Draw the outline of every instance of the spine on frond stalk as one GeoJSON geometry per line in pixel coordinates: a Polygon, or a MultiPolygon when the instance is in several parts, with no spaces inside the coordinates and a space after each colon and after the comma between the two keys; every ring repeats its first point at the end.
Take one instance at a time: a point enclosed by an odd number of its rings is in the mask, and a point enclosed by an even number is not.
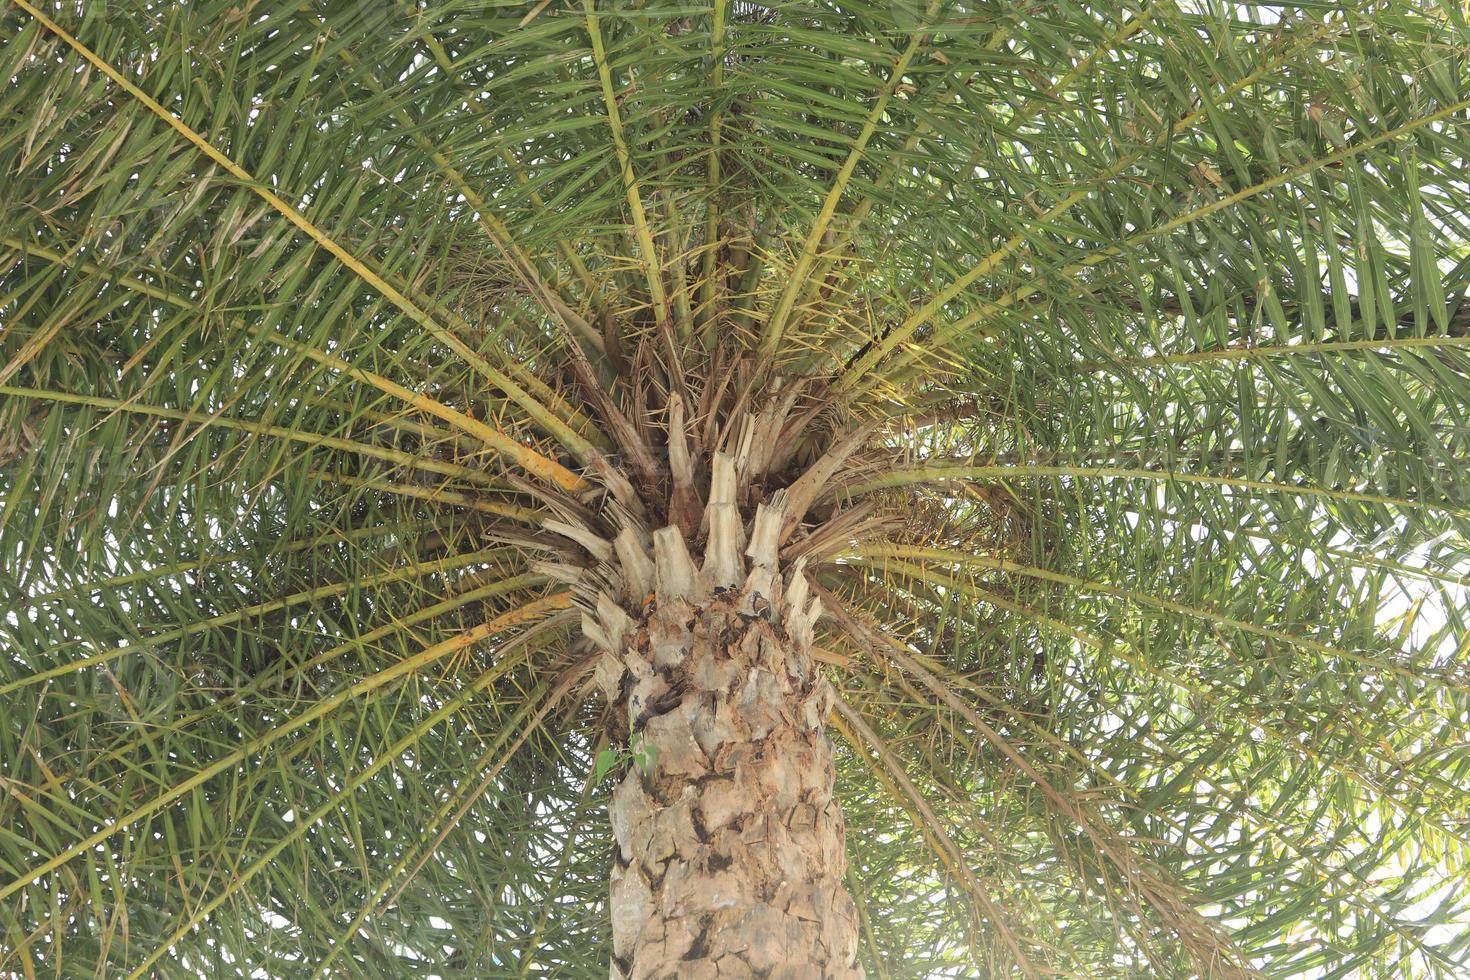
{"type": "Polygon", "coordinates": [[[610,815],[616,843],[611,889],[614,978],[764,976],[783,977],[857,977],[857,912],[845,889],[845,825],[833,791],[833,753],[825,730],[834,692],[812,663],[812,629],[822,607],[810,593],[802,559],[781,567],[778,545],[788,518],[787,495],[781,490],[756,508],[748,539],[736,504],[735,469],[729,456],[714,454],[702,561],[695,561],[678,526],[665,527],[645,537],[627,525],[609,546],[596,595],[585,595],[584,634],[604,651],[594,681],[619,711],[619,736],[635,747],[635,758],[612,793],[610,815]]]}

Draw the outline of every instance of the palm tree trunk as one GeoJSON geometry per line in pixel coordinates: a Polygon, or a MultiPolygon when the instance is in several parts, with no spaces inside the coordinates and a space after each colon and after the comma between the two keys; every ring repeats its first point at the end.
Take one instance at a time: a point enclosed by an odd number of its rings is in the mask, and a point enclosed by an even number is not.
{"type": "Polygon", "coordinates": [[[614,793],[610,813],[618,847],[611,888],[615,964],[611,975],[635,978],[743,976],[856,977],[856,912],[843,884],[846,868],[842,811],[833,796],[832,750],[824,728],[832,697],[828,683],[813,671],[809,648],[763,617],[742,615],[732,600],[717,598],[702,607],[656,608],[629,645],[624,660],[636,681],[627,707],[651,764],[631,766],[614,793]]]}
{"type": "Polygon", "coordinates": [[[758,521],[749,574],[717,553],[729,548],[716,527],[702,573],[693,573],[680,533],[670,528],[654,534],[658,584],[651,602],[636,621],[604,603],[590,629],[609,641],[601,680],[626,709],[636,759],[611,796],[610,817],[617,844],[611,880],[613,979],[728,977],[861,978],[857,957],[857,914],[846,888],[843,815],[833,792],[834,765],[826,724],[834,693],[811,660],[812,624],[820,611],[799,565],[779,575],[773,556],[778,513],[758,521]]]}

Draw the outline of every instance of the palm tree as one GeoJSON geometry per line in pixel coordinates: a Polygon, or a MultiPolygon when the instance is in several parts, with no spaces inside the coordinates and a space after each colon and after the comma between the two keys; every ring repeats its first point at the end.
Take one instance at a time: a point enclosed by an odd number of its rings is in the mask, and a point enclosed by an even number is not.
{"type": "Polygon", "coordinates": [[[0,138],[0,974],[20,976],[401,977],[1463,976],[1470,957],[1470,606],[1470,213],[1470,31],[1463,6],[1410,0],[1269,6],[1189,0],[1112,5],[970,3],[953,0],[452,3],[363,0],[77,3],[13,0],[5,10],[0,138]]]}

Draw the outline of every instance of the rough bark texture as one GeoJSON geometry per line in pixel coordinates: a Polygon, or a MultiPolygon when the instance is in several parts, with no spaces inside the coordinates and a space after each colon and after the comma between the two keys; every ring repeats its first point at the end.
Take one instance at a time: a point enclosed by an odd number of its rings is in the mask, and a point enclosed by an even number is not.
{"type": "Polygon", "coordinates": [[[811,661],[811,630],[823,607],[809,592],[802,558],[782,564],[781,548],[813,498],[817,478],[797,482],[758,505],[748,526],[737,507],[739,470],[732,455],[712,454],[709,500],[699,521],[692,503],[683,529],[698,530],[704,562],[695,567],[679,523],[648,533],[628,519],[612,542],[562,522],[555,528],[596,558],[594,566],[571,570],[547,563],[547,570],[574,582],[585,611],[581,632],[604,651],[594,682],[626,719],[628,741],[646,757],[623,774],[609,808],[617,844],[612,874],[613,980],[644,980],[653,977],[862,977],[857,961],[857,911],[844,885],[847,868],[842,812],[832,795],[832,745],[825,733],[834,693],[811,661]]]}
{"type": "Polygon", "coordinates": [[[812,624],[820,613],[799,563],[783,571],[777,568],[777,545],[786,517],[783,500],[758,511],[742,561],[744,529],[715,489],[703,567],[696,571],[676,527],[653,533],[653,559],[631,533],[614,543],[627,596],[651,585],[634,617],[604,592],[584,622],[584,632],[607,651],[597,679],[611,700],[624,706],[634,743],[652,750],[651,766],[631,765],[614,791],[609,811],[617,845],[611,881],[614,980],[677,977],[855,978],[863,975],[857,961],[858,915],[845,887],[845,835],[841,810],[833,795],[833,759],[825,727],[834,694],[811,658],[812,624]]]}
{"type": "Polygon", "coordinates": [[[813,671],[809,653],[765,618],[741,615],[729,599],[717,598],[701,609],[679,600],[655,607],[627,650],[625,661],[636,680],[629,704],[635,730],[656,753],[650,773],[633,766],[614,791],[610,814],[618,847],[611,888],[615,977],[856,977],[856,913],[845,889],[844,821],[833,795],[833,756],[824,730],[831,696],[827,683],[813,671]]]}

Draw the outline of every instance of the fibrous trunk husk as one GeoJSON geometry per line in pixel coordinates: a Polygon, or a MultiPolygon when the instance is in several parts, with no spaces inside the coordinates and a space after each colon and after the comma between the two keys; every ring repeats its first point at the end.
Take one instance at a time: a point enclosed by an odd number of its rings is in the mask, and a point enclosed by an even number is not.
{"type": "Polygon", "coordinates": [[[857,959],[858,914],[844,886],[846,871],[844,819],[833,793],[834,767],[826,726],[834,693],[811,661],[812,626],[821,609],[808,590],[801,562],[779,569],[776,548],[787,515],[781,495],[757,511],[744,548],[745,526],[735,517],[727,464],[717,458],[707,517],[708,535],[702,567],[696,568],[677,526],[653,532],[651,563],[637,534],[623,534],[615,544],[626,590],[623,603],[602,596],[584,622],[585,633],[606,650],[596,681],[626,712],[630,744],[642,752],[612,792],[610,814],[616,845],[611,881],[613,978],[724,977],[861,978],[857,959]],[[651,578],[654,588],[639,604],[626,602],[651,578]]]}

